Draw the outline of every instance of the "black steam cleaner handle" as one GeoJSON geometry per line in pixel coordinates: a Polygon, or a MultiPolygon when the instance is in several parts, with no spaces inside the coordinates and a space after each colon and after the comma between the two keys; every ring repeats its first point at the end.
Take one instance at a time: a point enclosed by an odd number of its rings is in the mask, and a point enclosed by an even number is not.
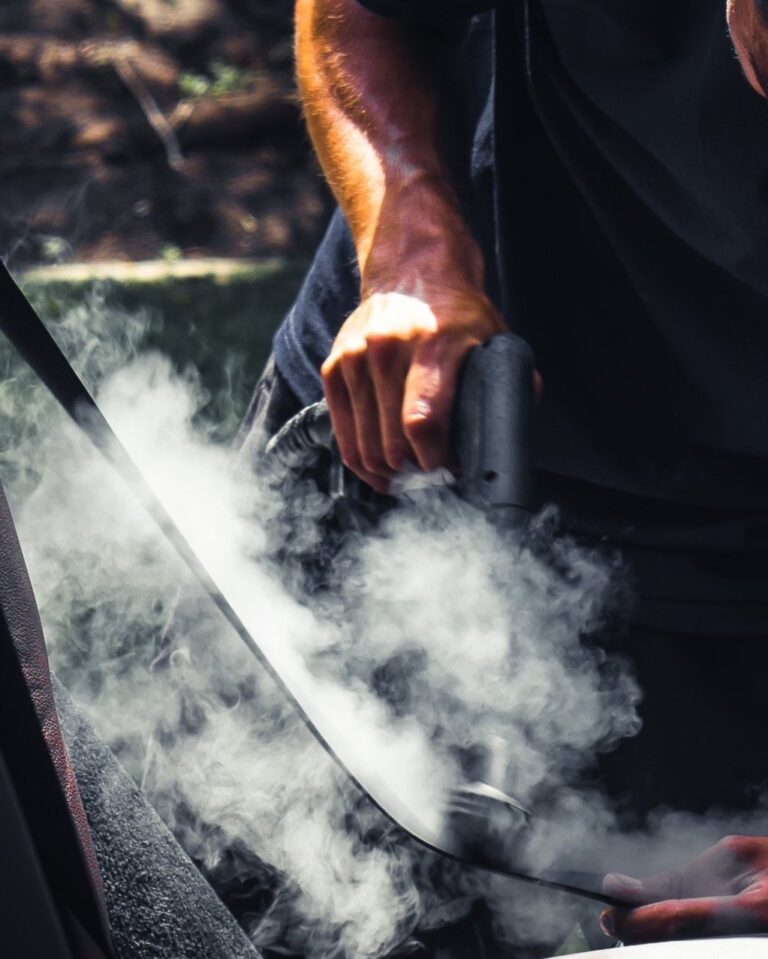
{"type": "Polygon", "coordinates": [[[532,425],[535,402],[534,387],[535,364],[532,350],[524,340],[512,334],[502,334],[491,338],[471,351],[460,376],[453,426],[453,443],[460,469],[459,490],[466,499],[492,512],[498,520],[516,523],[531,509],[533,493],[532,425]]]}
{"type": "MultiPolygon", "coordinates": [[[[534,360],[532,350],[525,341],[512,334],[500,334],[471,350],[460,374],[452,426],[452,439],[460,471],[459,493],[474,504],[490,510],[502,522],[516,523],[530,510],[533,490],[531,445],[534,404],[534,360]]],[[[319,451],[330,448],[333,439],[328,409],[324,400],[299,411],[270,441],[266,451],[290,468],[301,468],[319,451]]]]}

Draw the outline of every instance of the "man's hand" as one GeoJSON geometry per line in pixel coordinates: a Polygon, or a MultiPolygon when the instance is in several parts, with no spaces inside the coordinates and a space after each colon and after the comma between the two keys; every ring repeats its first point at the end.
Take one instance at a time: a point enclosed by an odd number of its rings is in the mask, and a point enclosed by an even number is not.
{"type": "Polygon", "coordinates": [[[682,869],[640,881],[617,875],[606,876],[603,889],[607,893],[638,904],[634,909],[608,909],[600,919],[607,933],[629,944],[768,932],[768,838],[733,836],[722,840],[682,869]]]}
{"type": "Polygon", "coordinates": [[[460,33],[394,21],[369,12],[355,0],[296,0],[297,72],[307,124],[321,165],[345,215],[354,240],[361,279],[361,305],[343,325],[322,371],[334,428],[344,462],[375,488],[385,492],[393,475],[409,460],[426,470],[451,465],[448,430],[458,372],[468,349],[506,328],[485,294],[483,254],[465,221],[457,183],[465,180],[469,146],[462,88],[465,74],[460,33]]]}
{"type": "Polygon", "coordinates": [[[768,0],[727,0],[727,14],[728,24],[735,49],[746,78],[758,94],[768,96],[768,0]]]}
{"type": "Polygon", "coordinates": [[[390,480],[408,461],[425,470],[453,466],[449,442],[450,419],[458,374],[464,357],[471,348],[506,328],[497,312],[485,295],[470,289],[441,289],[416,296],[397,293],[377,293],[369,296],[344,324],[321,371],[336,437],[344,463],[376,489],[386,493],[390,480]]]}

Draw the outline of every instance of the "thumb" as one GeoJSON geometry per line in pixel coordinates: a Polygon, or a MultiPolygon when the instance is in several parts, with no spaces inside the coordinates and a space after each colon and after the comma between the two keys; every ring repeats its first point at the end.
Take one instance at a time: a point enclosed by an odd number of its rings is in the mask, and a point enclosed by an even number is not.
{"type": "MultiPolygon", "coordinates": [[[[620,902],[625,903],[627,908],[632,909],[647,902],[641,880],[630,876],[618,873],[610,873],[604,877],[602,887],[604,892],[620,902]]],[[[612,908],[603,911],[600,917],[600,925],[605,935],[611,938],[616,938],[615,930],[617,925],[617,913],[622,912],[622,908],[612,908]]]]}
{"type": "Polygon", "coordinates": [[[626,903],[630,906],[642,904],[648,901],[646,897],[642,881],[633,877],[618,873],[610,873],[604,877],[602,887],[604,892],[616,899],[626,903]]]}
{"type": "Polygon", "coordinates": [[[609,915],[601,917],[601,923],[607,932],[628,944],[668,941],[713,936],[728,936],[753,933],[761,928],[760,912],[753,903],[746,902],[738,897],[714,897],[708,898],[660,902],[630,910],[611,910],[609,915]]]}
{"type": "Polygon", "coordinates": [[[613,873],[606,876],[603,885],[604,891],[618,899],[626,900],[628,905],[645,904],[679,898],[683,898],[683,876],[680,870],[674,870],[658,874],[641,880],[618,873],[613,873]]]}
{"type": "Polygon", "coordinates": [[[629,941],[652,941],[652,939],[628,939],[632,935],[652,935],[650,930],[654,925],[671,931],[673,923],[669,914],[677,905],[669,900],[677,900],[681,897],[682,875],[677,869],[641,880],[618,873],[607,874],[603,882],[603,888],[606,893],[625,903],[627,908],[611,908],[601,914],[600,924],[607,936],[625,938],[629,941]],[[639,915],[639,922],[633,918],[639,915]]]}
{"type": "Polygon", "coordinates": [[[610,873],[605,876],[603,882],[603,891],[625,905],[627,909],[611,908],[601,913],[600,924],[607,937],[615,937],[617,928],[623,924],[623,918],[627,910],[672,898],[673,887],[680,885],[674,881],[674,874],[663,874],[643,880],[620,873],[610,873]]]}

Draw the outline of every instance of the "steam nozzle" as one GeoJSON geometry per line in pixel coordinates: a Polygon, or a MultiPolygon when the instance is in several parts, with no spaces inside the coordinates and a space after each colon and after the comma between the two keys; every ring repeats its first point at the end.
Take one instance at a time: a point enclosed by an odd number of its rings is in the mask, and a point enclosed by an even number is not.
{"type": "Polygon", "coordinates": [[[445,810],[444,824],[446,843],[454,854],[464,860],[486,868],[521,869],[525,864],[525,849],[530,833],[531,814],[521,803],[501,790],[484,782],[474,782],[453,789],[449,794],[445,810]]]}
{"type": "Polygon", "coordinates": [[[479,763],[474,770],[477,780],[454,788],[449,793],[445,808],[444,823],[446,838],[458,855],[463,859],[491,867],[502,861],[505,868],[521,867],[525,858],[525,848],[530,837],[531,814],[519,800],[511,796],[501,788],[506,779],[508,752],[507,744],[501,736],[492,735],[480,750],[479,763]]]}
{"type": "Polygon", "coordinates": [[[517,800],[488,783],[476,782],[451,790],[446,806],[444,821],[443,848],[456,858],[468,864],[532,883],[536,885],[615,907],[624,907],[629,903],[603,892],[603,873],[559,867],[542,870],[533,862],[539,857],[532,853],[531,845],[534,837],[534,821],[530,812],[517,800]]]}

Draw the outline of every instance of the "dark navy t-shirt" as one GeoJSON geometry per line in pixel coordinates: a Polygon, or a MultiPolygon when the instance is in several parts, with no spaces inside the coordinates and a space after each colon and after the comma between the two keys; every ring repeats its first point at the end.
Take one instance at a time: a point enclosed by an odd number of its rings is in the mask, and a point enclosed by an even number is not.
{"type": "MultiPolygon", "coordinates": [[[[615,543],[625,549],[639,583],[642,602],[638,617],[656,625],[692,631],[768,632],[768,106],[745,82],[728,37],[722,0],[505,0],[496,11],[495,157],[489,136],[490,114],[478,97],[479,132],[473,159],[477,208],[497,215],[498,237],[484,237],[491,258],[496,238],[507,321],[533,344],[545,385],[537,429],[540,494],[561,504],[567,525],[578,534],[615,543]]],[[[298,305],[275,341],[278,364],[302,399],[313,399],[320,390],[316,372],[340,323],[356,303],[355,257],[344,224],[338,219],[298,305]]],[[[482,0],[363,0],[376,13],[426,22],[470,17],[496,5],[482,0]]],[[[478,87],[486,90],[488,57],[476,56],[478,87]]],[[[488,17],[483,17],[475,43],[488,42],[488,17]]]]}

